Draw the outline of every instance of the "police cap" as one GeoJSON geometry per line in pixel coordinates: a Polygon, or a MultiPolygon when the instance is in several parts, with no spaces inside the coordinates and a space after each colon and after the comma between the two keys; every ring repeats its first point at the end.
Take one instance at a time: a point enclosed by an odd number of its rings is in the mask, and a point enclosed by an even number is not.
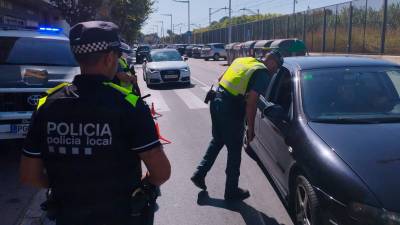
{"type": "Polygon", "coordinates": [[[95,53],[108,52],[113,50],[116,51],[122,51],[120,38],[118,34],[119,27],[112,22],[98,21],[89,21],[76,24],[71,28],[69,36],[71,48],[72,52],[76,55],[82,55],[95,53]]]}

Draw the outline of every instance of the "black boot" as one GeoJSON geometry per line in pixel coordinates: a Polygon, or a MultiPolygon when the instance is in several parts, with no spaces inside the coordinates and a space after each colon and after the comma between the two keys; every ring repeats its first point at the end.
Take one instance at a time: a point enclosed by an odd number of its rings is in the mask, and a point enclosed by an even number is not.
{"type": "Polygon", "coordinates": [[[234,191],[225,192],[224,199],[229,201],[238,200],[240,200],[238,201],[246,199],[251,196],[250,195],[249,191],[244,189],[239,188],[234,191]]]}
{"type": "Polygon", "coordinates": [[[194,185],[203,190],[207,190],[207,187],[205,183],[205,177],[200,175],[196,173],[191,177],[191,181],[195,184],[194,185]]]}

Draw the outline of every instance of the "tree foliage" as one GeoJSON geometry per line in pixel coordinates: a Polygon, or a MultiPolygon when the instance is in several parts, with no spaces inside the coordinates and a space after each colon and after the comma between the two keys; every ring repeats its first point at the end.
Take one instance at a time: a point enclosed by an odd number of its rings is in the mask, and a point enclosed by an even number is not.
{"type": "MultiPolygon", "coordinates": [[[[259,20],[262,20],[271,18],[279,16],[279,14],[263,14],[261,15],[245,15],[234,17],[232,17],[232,25],[242,24],[259,20]]],[[[199,29],[195,29],[194,32],[203,32],[205,31],[218,29],[228,27],[229,23],[229,17],[222,17],[218,22],[214,21],[207,27],[199,29]]]]}
{"type": "Polygon", "coordinates": [[[154,0],[50,0],[62,13],[67,22],[72,26],[77,23],[85,21],[96,20],[103,20],[112,21],[120,27],[120,32],[125,40],[130,43],[134,41],[139,35],[140,29],[149,16],[153,11],[154,0]]]}
{"type": "Polygon", "coordinates": [[[72,0],[50,0],[50,2],[56,6],[61,12],[66,21],[72,26],[73,25],[80,22],[85,21],[94,20],[96,17],[98,9],[99,9],[103,2],[103,0],[78,0],[80,1],[72,0]]]}

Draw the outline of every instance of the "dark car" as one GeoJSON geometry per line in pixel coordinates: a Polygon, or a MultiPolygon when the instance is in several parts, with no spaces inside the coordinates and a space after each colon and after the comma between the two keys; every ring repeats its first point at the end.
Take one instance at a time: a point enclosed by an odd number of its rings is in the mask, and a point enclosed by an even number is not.
{"type": "Polygon", "coordinates": [[[400,165],[400,65],[366,58],[346,57],[291,57],[286,59],[283,68],[273,77],[267,90],[259,99],[255,125],[255,138],[246,149],[250,153],[254,153],[267,170],[284,202],[291,213],[295,224],[307,224],[311,225],[330,224],[364,225],[381,224],[400,224],[400,181],[399,177],[400,165]]]}
{"type": "Polygon", "coordinates": [[[193,48],[196,46],[192,45],[188,45],[185,50],[185,55],[188,57],[192,57],[193,55],[193,48]]]}
{"type": "Polygon", "coordinates": [[[185,55],[185,53],[187,45],[185,44],[176,44],[176,49],[181,55],[181,56],[185,55]]]}
{"type": "Polygon", "coordinates": [[[148,45],[142,45],[138,46],[138,47],[136,51],[136,62],[137,64],[141,64],[145,61],[143,60],[148,57],[151,49],[152,48],[148,45]]]}

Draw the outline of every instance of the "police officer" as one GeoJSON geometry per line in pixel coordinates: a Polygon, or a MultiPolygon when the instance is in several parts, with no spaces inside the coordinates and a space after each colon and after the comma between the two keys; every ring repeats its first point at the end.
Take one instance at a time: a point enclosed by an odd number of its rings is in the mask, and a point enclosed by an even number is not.
{"type": "Polygon", "coordinates": [[[130,52],[130,48],[127,44],[123,43],[121,45],[122,51],[122,55],[119,59],[117,74],[113,80],[113,82],[135,93],[136,95],[141,96],[140,88],[139,87],[137,81],[137,77],[134,68],[130,69],[130,67],[127,62],[127,54],[131,53],[130,52]]]}
{"type": "Polygon", "coordinates": [[[271,51],[261,61],[251,57],[237,58],[223,75],[219,78],[219,86],[215,97],[211,102],[210,108],[212,123],[212,139],[204,156],[196,171],[191,178],[192,182],[201,189],[206,190],[205,178],[208,171],[210,170],[223,146],[227,145],[228,155],[226,174],[225,194],[224,197],[227,200],[242,200],[250,196],[249,191],[239,188],[238,184],[240,172],[241,152],[243,141],[245,117],[247,122],[247,139],[249,143],[254,137],[254,123],[257,107],[257,102],[259,95],[265,91],[269,83],[270,78],[276,73],[283,63],[283,59],[281,55],[278,51],[271,51]]]}
{"type": "Polygon", "coordinates": [[[83,74],[76,76],[71,84],[62,84],[48,91],[46,96],[41,99],[33,115],[29,131],[23,149],[23,155],[21,161],[21,179],[23,183],[42,188],[52,187],[56,205],[56,224],[61,225],[121,225],[136,224],[131,221],[131,195],[134,190],[143,183],[158,186],[165,182],[170,176],[170,165],[157,136],[155,125],[148,107],[138,96],[111,82],[116,73],[119,58],[121,54],[118,27],[111,22],[91,21],[77,24],[70,29],[70,45],[83,74]],[[148,171],[142,179],[141,160],[146,166],[148,171]]]}

